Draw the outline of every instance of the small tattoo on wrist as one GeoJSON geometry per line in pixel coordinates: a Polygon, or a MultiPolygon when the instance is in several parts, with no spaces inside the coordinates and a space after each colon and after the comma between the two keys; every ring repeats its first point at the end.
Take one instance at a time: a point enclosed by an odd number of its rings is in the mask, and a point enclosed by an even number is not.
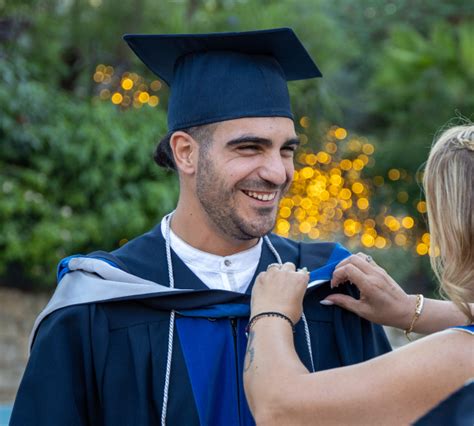
{"type": "Polygon", "coordinates": [[[255,348],[253,347],[253,343],[255,332],[250,330],[247,348],[245,357],[244,368],[244,373],[248,371],[251,366],[253,362],[255,352],[255,348]]]}

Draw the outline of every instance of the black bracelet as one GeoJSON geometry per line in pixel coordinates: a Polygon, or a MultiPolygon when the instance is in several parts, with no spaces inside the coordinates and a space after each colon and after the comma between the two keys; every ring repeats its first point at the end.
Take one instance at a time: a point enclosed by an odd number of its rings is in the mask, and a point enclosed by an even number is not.
{"type": "Polygon", "coordinates": [[[257,320],[263,317],[276,317],[281,318],[287,321],[288,321],[291,326],[293,333],[295,332],[295,326],[294,324],[289,317],[279,312],[275,312],[272,311],[268,312],[263,312],[258,314],[254,316],[250,319],[245,331],[247,338],[252,327],[257,320]]]}

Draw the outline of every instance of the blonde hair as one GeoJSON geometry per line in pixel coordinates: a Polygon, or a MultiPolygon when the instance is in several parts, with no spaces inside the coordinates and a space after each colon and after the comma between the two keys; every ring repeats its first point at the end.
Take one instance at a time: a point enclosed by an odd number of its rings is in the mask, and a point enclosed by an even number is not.
{"type": "Polygon", "coordinates": [[[431,149],[425,170],[423,181],[426,198],[431,241],[430,259],[432,267],[440,283],[441,293],[451,299],[468,318],[470,323],[474,322],[473,314],[468,304],[474,301],[474,140],[474,125],[470,124],[453,127],[443,132],[435,141],[431,149]]]}

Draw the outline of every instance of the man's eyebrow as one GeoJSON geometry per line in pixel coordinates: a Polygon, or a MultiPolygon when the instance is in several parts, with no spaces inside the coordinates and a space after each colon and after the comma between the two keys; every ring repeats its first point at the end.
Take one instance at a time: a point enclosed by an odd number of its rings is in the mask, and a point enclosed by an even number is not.
{"type": "MultiPolygon", "coordinates": [[[[237,138],[229,140],[226,145],[230,147],[241,144],[246,143],[253,143],[265,146],[270,146],[273,144],[272,140],[265,138],[260,137],[253,135],[244,135],[237,138]]],[[[287,146],[294,145],[298,146],[300,144],[300,140],[297,138],[290,138],[284,142],[283,146],[287,146]]]]}
{"type": "Polygon", "coordinates": [[[269,139],[260,137],[253,135],[243,135],[239,137],[228,141],[226,144],[229,147],[245,143],[254,143],[266,146],[271,146],[273,142],[269,139]]]}

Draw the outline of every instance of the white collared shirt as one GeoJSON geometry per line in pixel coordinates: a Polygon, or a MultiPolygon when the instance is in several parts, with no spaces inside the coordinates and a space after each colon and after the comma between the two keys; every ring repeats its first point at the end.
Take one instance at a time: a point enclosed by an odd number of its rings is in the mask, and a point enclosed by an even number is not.
{"type": "MultiPolygon", "coordinates": [[[[202,251],[193,247],[180,238],[170,228],[170,244],[171,248],[193,273],[207,286],[212,289],[228,290],[241,293],[245,293],[255,273],[260,259],[262,248],[262,239],[260,238],[257,244],[253,247],[247,250],[228,256],[220,256],[202,251]]],[[[166,236],[166,223],[164,218],[161,223],[161,231],[164,237],[166,236]]]]}

